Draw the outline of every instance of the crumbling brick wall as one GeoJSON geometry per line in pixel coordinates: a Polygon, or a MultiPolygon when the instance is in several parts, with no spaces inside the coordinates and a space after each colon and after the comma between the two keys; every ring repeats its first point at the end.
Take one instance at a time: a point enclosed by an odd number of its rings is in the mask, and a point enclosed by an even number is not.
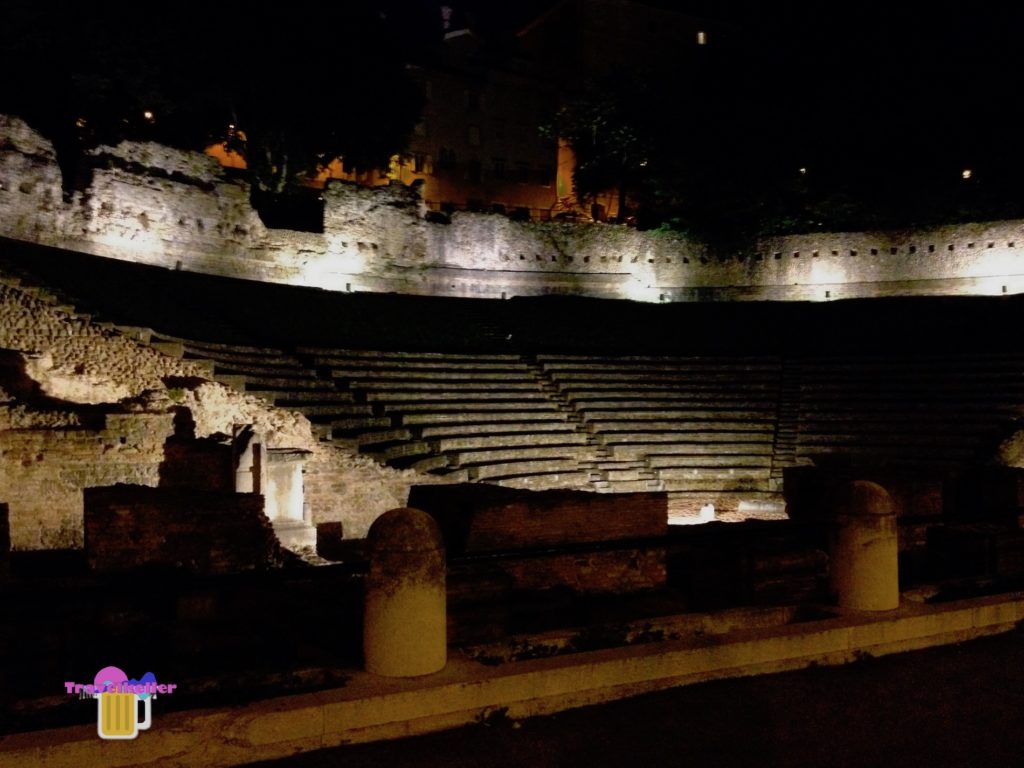
{"type": "Polygon", "coordinates": [[[144,566],[174,568],[197,574],[228,573],[272,566],[280,561],[280,550],[270,522],[263,513],[264,498],[260,495],[120,485],[85,489],[85,552],[90,569],[97,571],[122,571],[144,566]]]}

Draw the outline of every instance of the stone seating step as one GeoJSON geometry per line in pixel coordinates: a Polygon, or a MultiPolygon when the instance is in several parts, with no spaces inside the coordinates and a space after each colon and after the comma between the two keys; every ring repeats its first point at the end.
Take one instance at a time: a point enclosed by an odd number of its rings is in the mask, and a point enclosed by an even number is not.
{"type": "Polygon", "coordinates": [[[611,483],[616,483],[628,481],[643,481],[658,480],[657,476],[651,470],[640,468],[635,468],[613,469],[602,468],[603,475],[605,480],[611,483]]]}
{"type": "Polygon", "coordinates": [[[556,445],[554,446],[537,446],[511,447],[471,450],[460,450],[449,454],[452,460],[452,465],[457,467],[506,462],[510,461],[552,458],[576,459],[582,461],[594,458],[594,451],[585,445],[556,445]]]}
{"type": "Polygon", "coordinates": [[[799,423],[799,434],[824,434],[849,432],[855,434],[882,432],[900,433],[910,430],[917,430],[940,433],[950,431],[960,433],[991,430],[1011,420],[1012,416],[1004,415],[982,420],[976,416],[970,416],[958,414],[937,414],[929,418],[916,415],[912,418],[898,415],[879,417],[875,414],[866,413],[860,418],[817,418],[813,419],[800,418],[799,423]]]}
{"type": "Polygon", "coordinates": [[[999,415],[1010,413],[1014,414],[1024,412],[1024,404],[1010,400],[1006,402],[982,402],[975,399],[918,399],[899,401],[883,401],[863,402],[847,399],[837,399],[833,401],[809,400],[802,400],[799,407],[799,414],[808,416],[825,415],[843,415],[856,416],[868,409],[879,414],[917,414],[930,416],[937,414],[977,414],[978,416],[999,415]]]}
{"type": "Polygon", "coordinates": [[[534,380],[532,373],[526,368],[505,368],[494,370],[489,369],[445,368],[418,369],[404,365],[390,369],[377,369],[366,367],[330,368],[330,376],[334,378],[387,381],[398,380],[460,381],[465,380],[477,381],[498,380],[534,380]]]}
{"type": "Polygon", "coordinates": [[[295,349],[296,354],[305,355],[324,360],[327,365],[336,360],[343,364],[347,361],[368,359],[381,361],[388,360],[404,362],[421,361],[445,361],[475,363],[482,362],[521,362],[520,356],[516,354],[478,353],[418,352],[383,350],[350,350],[301,346],[295,349]]]}
{"type": "Polygon", "coordinates": [[[729,421],[722,419],[639,421],[588,421],[587,423],[597,434],[604,435],[644,432],[655,433],[702,433],[708,431],[772,432],[775,428],[774,421],[762,420],[747,420],[729,421]]]}
{"type": "Polygon", "coordinates": [[[638,392],[630,390],[622,393],[621,397],[612,393],[598,393],[593,399],[575,394],[573,399],[578,409],[590,413],[644,412],[649,411],[656,413],[662,410],[691,408],[696,409],[728,408],[734,406],[760,410],[774,411],[778,406],[778,397],[762,395],[755,397],[747,393],[703,393],[675,392],[674,397],[654,396],[647,398],[638,397],[638,392]]]}
{"type": "Polygon", "coordinates": [[[734,356],[736,355],[710,356],[636,355],[599,356],[584,354],[564,354],[542,353],[534,356],[539,363],[557,362],[582,363],[596,362],[613,364],[618,363],[630,364],[636,362],[666,363],[689,362],[706,360],[723,362],[770,363],[779,363],[779,356],[765,355],[734,356]]]}
{"type": "Polygon", "coordinates": [[[284,377],[250,376],[245,375],[246,386],[266,390],[319,390],[336,391],[333,382],[326,382],[315,379],[292,378],[284,377]]]}
{"type": "Polygon", "coordinates": [[[972,358],[960,355],[951,355],[944,358],[890,358],[868,359],[847,358],[832,362],[816,361],[799,364],[800,375],[811,377],[826,376],[865,376],[872,375],[880,377],[891,375],[899,376],[906,373],[915,374],[922,372],[937,372],[943,375],[954,373],[966,374],[971,372],[986,373],[1003,373],[1024,370],[1024,357],[984,357],[972,358]]]}
{"type": "Polygon", "coordinates": [[[605,365],[571,366],[547,365],[543,366],[544,373],[554,379],[586,379],[592,377],[619,378],[641,378],[652,377],[673,378],[677,377],[687,379],[707,376],[718,378],[733,376],[744,378],[778,378],[781,369],[778,365],[766,366],[753,366],[737,365],[719,362],[703,362],[700,364],[658,365],[605,365]]]}
{"type": "Polygon", "coordinates": [[[777,385],[779,380],[779,371],[753,372],[741,372],[729,370],[706,372],[702,371],[665,373],[654,373],[641,371],[625,372],[575,372],[571,371],[550,373],[550,379],[558,384],[615,383],[626,384],[637,381],[668,384],[683,383],[731,384],[736,382],[749,383],[764,383],[777,385]]]}
{"type": "Polygon", "coordinates": [[[752,442],[771,442],[771,429],[751,429],[749,430],[705,430],[690,432],[652,432],[648,431],[614,432],[601,433],[599,437],[604,444],[611,445],[618,443],[640,443],[657,444],[661,443],[690,444],[700,444],[720,442],[726,443],[747,441],[752,442]]]}
{"type": "Polygon", "coordinates": [[[694,467],[699,468],[722,467],[770,467],[772,463],[772,457],[770,453],[759,454],[742,454],[666,455],[656,454],[647,456],[647,465],[654,469],[665,469],[694,467]]]}
{"type": "Polygon", "coordinates": [[[561,446],[580,445],[587,445],[587,436],[581,433],[571,432],[560,432],[558,433],[532,433],[485,435],[443,438],[429,441],[441,452],[465,451],[466,450],[528,446],[557,445],[561,446]]]}
{"type": "Polygon", "coordinates": [[[980,398],[983,402],[994,398],[1019,397],[1024,390],[1024,382],[991,382],[981,381],[953,383],[936,379],[929,382],[925,381],[899,384],[875,384],[858,387],[852,384],[844,385],[808,387],[801,390],[801,397],[808,400],[861,399],[868,400],[876,398],[885,401],[893,400],[897,401],[919,397],[927,401],[936,401],[980,398]]]}
{"type": "Polygon", "coordinates": [[[308,404],[313,405],[336,403],[352,403],[354,399],[352,392],[339,390],[305,390],[285,391],[274,389],[263,390],[247,389],[247,393],[267,398],[273,398],[277,404],[287,403],[291,406],[308,404]]]}
{"type": "Polygon", "coordinates": [[[663,485],[660,481],[654,480],[611,480],[606,483],[602,489],[603,492],[620,493],[638,493],[663,490],[663,485]]]}
{"type": "Polygon", "coordinates": [[[383,429],[385,430],[368,431],[357,434],[354,438],[359,446],[379,445],[387,443],[404,442],[413,440],[413,436],[409,430],[405,429],[383,429]]]}
{"type": "Polygon", "coordinates": [[[902,433],[896,432],[867,433],[849,432],[837,433],[801,434],[798,441],[798,446],[833,445],[858,445],[862,444],[936,447],[940,445],[959,445],[968,437],[964,433],[937,432],[923,433],[915,431],[902,433]]]}
{"type": "MultiPolygon", "coordinates": [[[[294,366],[264,366],[227,363],[213,359],[213,363],[217,372],[232,375],[258,376],[276,378],[300,378],[313,379],[317,378],[316,370],[294,366]]],[[[185,360],[193,360],[186,356],[185,360]]]]}
{"type": "Polygon", "coordinates": [[[247,377],[243,376],[237,376],[221,374],[212,376],[213,380],[237,391],[244,392],[248,392],[248,384],[247,377]]]}
{"type": "Polygon", "coordinates": [[[451,391],[446,390],[371,392],[367,393],[367,400],[372,402],[389,403],[397,403],[460,402],[477,407],[476,403],[482,401],[520,402],[533,400],[538,401],[547,401],[547,396],[542,391],[495,391],[491,390],[483,391],[451,391]]]}
{"type": "Polygon", "coordinates": [[[532,372],[525,364],[508,361],[481,362],[439,361],[402,361],[369,359],[349,361],[333,361],[318,357],[306,358],[308,363],[318,368],[339,372],[339,376],[349,373],[367,375],[382,375],[399,374],[403,372],[444,373],[484,374],[488,373],[507,374],[532,372]]]}
{"type": "Polygon", "coordinates": [[[611,454],[614,459],[621,460],[641,459],[649,455],[669,455],[676,454],[695,455],[703,453],[710,455],[754,455],[761,454],[771,456],[773,449],[772,443],[769,439],[759,442],[748,442],[736,441],[728,443],[662,443],[637,441],[611,445],[611,454]]]}
{"type": "Polygon", "coordinates": [[[643,461],[635,460],[618,461],[611,459],[599,459],[593,463],[594,470],[614,470],[637,469],[644,469],[648,466],[643,461]]]}
{"type": "Polygon", "coordinates": [[[953,468],[974,457],[976,450],[973,446],[961,447],[951,446],[926,452],[922,450],[914,452],[907,451],[906,446],[892,445],[847,445],[843,446],[798,446],[796,454],[798,459],[810,459],[823,456],[840,455],[852,458],[864,459],[869,462],[884,458],[886,463],[928,466],[938,465],[953,468]]]}
{"type": "Polygon", "coordinates": [[[512,381],[507,379],[499,381],[481,381],[471,380],[449,381],[381,381],[349,380],[349,388],[370,392],[433,392],[439,389],[454,392],[492,391],[503,392],[540,392],[539,387],[535,381],[512,381]]]}
{"type": "Polygon", "coordinates": [[[470,435],[491,435],[525,433],[536,434],[541,432],[548,433],[576,433],[576,426],[568,421],[553,421],[548,422],[526,421],[521,422],[517,421],[482,422],[471,424],[441,425],[421,427],[418,431],[422,439],[445,437],[452,437],[470,435]]]}
{"type": "Polygon", "coordinates": [[[279,350],[260,352],[240,352],[233,349],[229,351],[203,346],[197,346],[186,341],[183,345],[185,354],[213,359],[219,362],[243,365],[285,367],[308,367],[297,358],[279,350]]]}
{"type": "Polygon", "coordinates": [[[677,398],[695,393],[707,394],[720,392],[730,396],[747,393],[763,397],[766,392],[774,394],[778,388],[778,383],[746,382],[731,381],[724,383],[701,382],[668,384],[638,380],[634,381],[600,383],[590,382],[563,383],[559,385],[558,390],[574,399],[587,396],[593,399],[621,397],[633,399],[649,397],[677,398]]]}
{"type": "Polygon", "coordinates": [[[537,398],[526,401],[520,400],[498,400],[494,401],[476,400],[472,402],[448,401],[443,402],[435,401],[385,403],[383,407],[385,413],[436,415],[472,413],[500,413],[521,414],[532,413],[537,415],[562,413],[555,401],[537,398]]]}
{"type": "Polygon", "coordinates": [[[728,468],[723,467],[705,468],[690,468],[677,467],[659,469],[658,475],[662,481],[702,480],[715,481],[750,480],[758,480],[767,481],[770,475],[770,468],[752,468],[748,467],[728,468]]]}
{"type": "Polygon", "coordinates": [[[312,421],[328,421],[335,418],[345,418],[362,415],[372,415],[373,411],[372,406],[365,404],[347,404],[343,403],[331,404],[317,404],[311,405],[282,403],[278,401],[275,405],[301,413],[312,421]]]}
{"type": "Polygon", "coordinates": [[[430,445],[421,441],[409,441],[387,446],[375,451],[365,452],[383,462],[390,462],[418,456],[429,456],[435,453],[430,445]]]}
{"type": "Polygon", "coordinates": [[[330,423],[332,434],[342,434],[367,430],[377,430],[390,428],[392,426],[390,417],[381,417],[365,416],[342,419],[333,419],[330,423]]]}
{"type": "Polygon", "coordinates": [[[680,410],[676,409],[637,411],[623,409],[617,412],[601,411],[594,412],[589,409],[580,408],[585,422],[597,425],[604,424],[614,424],[679,421],[714,420],[730,421],[774,419],[775,409],[756,410],[752,409],[730,409],[710,408],[705,410],[693,409],[680,410]]]}
{"type": "Polygon", "coordinates": [[[204,355],[211,356],[215,353],[246,355],[266,355],[289,356],[283,349],[275,348],[192,339],[174,336],[157,331],[152,338],[184,344],[183,345],[201,350],[204,355]]]}
{"type": "Polygon", "coordinates": [[[449,425],[470,426],[478,424],[492,424],[508,422],[519,424],[536,424],[565,422],[569,418],[566,412],[545,410],[535,411],[460,411],[453,412],[431,413],[410,413],[402,416],[402,424],[406,426],[449,425]]]}
{"type": "Polygon", "coordinates": [[[469,475],[471,479],[480,480],[491,480],[550,473],[575,472],[579,470],[578,463],[570,459],[526,459],[519,461],[503,462],[476,466],[469,469],[469,475]]]}
{"type": "Polygon", "coordinates": [[[733,357],[727,356],[695,357],[599,357],[577,358],[555,358],[546,354],[538,354],[537,364],[553,371],[562,371],[600,369],[617,369],[628,371],[639,369],[663,370],[668,371],[683,368],[732,368],[741,369],[780,368],[781,360],[777,357],[733,357]]]}
{"type": "Polygon", "coordinates": [[[537,474],[520,477],[501,479],[489,482],[503,487],[533,490],[552,490],[562,488],[586,488],[590,486],[589,479],[586,473],[577,471],[575,472],[562,472],[547,474],[537,474]]]}
{"type": "Polygon", "coordinates": [[[452,462],[447,455],[435,455],[417,461],[410,465],[410,468],[421,472],[429,472],[450,467],[452,462]]]}
{"type": "Polygon", "coordinates": [[[910,461],[918,458],[932,462],[936,457],[952,459],[969,459],[976,455],[978,445],[948,444],[943,446],[923,445],[912,447],[902,443],[861,443],[804,445],[798,445],[795,450],[795,455],[799,459],[824,455],[832,455],[847,454],[851,456],[885,456],[889,458],[896,457],[910,461]]]}

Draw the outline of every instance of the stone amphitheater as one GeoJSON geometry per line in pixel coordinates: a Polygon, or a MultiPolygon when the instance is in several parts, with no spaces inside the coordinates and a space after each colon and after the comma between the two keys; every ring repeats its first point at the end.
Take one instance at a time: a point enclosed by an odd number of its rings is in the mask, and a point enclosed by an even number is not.
{"type": "Polygon", "coordinates": [[[402,190],[331,189],[323,235],[264,229],[244,199],[208,158],[144,144],[98,149],[89,188],[64,194],[52,147],[20,121],[0,120],[0,197],[3,285],[0,331],[8,355],[0,496],[9,506],[11,545],[17,550],[82,547],[82,489],[118,483],[167,484],[161,473],[179,411],[191,413],[193,440],[232,445],[237,465],[250,429],[270,460],[301,466],[302,501],[279,499],[281,523],[303,528],[288,540],[309,547],[316,524],[341,523],[346,538],[360,538],[380,513],[405,502],[412,484],[485,483],[513,488],[668,493],[671,520],[784,517],[784,472],[802,466],[869,465],[891,470],[953,471],[970,465],[1016,465],[1024,356],[988,325],[1015,325],[1021,303],[1015,298],[1017,221],[916,233],[847,234],[761,243],[751,258],[721,259],[685,242],[649,241],[622,229],[511,224],[500,217],[466,217],[449,225],[428,225],[402,190]],[[998,292],[999,299],[883,299],[848,303],[665,303],[686,293],[666,271],[673,258],[678,269],[709,265],[692,287],[707,298],[817,298],[823,289],[838,296],[998,292]],[[651,279],[639,293],[658,293],[663,303],[643,308],[623,300],[651,279]],[[452,298],[409,296],[451,277],[452,298]],[[795,269],[807,265],[832,277],[815,283],[795,269]],[[587,299],[528,297],[549,291],[598,297],[587,299]],[[361,271],[349,274],[352,250],[364,254],[361,271]],[[524,251],[546,266],[523,271],[524,251]],[[618,272],[593,265],[623,262],[638,265],[618,272]],[[351,293],[353,282],[386,293],[351,293]]]}
{"type": "MultiPolygon", "coordinates": [[[[526,716],[717,677],[835,663],[1005,631],[1023,616],[1024,556],[1024,354],[1012,334],[1024,318],[1024,221],[990,222],[910,232],[826,233],[762,241],[747,253],[717,254],[677,236],[598,225],[532,224],[473,214],[428,218],[413,190],[327,187],[322,233],[267,229],[249,205],[247,188],[204,157],[144,143],[99,148],[90,155],[85,182],[67,189],[51,145],[18,120],[0,116],[0,586],[14,621],[0,627],[0,643],[17,662],[0,669],[0,763],[98,762],[96,725],[33,731],[85,722],[81,702],[51,690],[117,652],[135,670],[154,664],[182,685],[160,732],[131,744],[153,764],[227,766],[329,746],[483,721],[498,711],[526,716]],[[445,672],[406,682],[356,672],[365,660],[364,617],[375,582],[385,594],[403,579],[374,570],[373,522],[408,505],[444,553],[432,637],[445,672]],[[859,536],[883,530],[886,561],[879,566],[859,536]],[[843,530],[850,490],[872,514],[843,530]]],[[[387,561],[398,569],[421,551],[404,540],[387,561]]],[[[400,614],[383,638],[415,624],[400,614]]]]}

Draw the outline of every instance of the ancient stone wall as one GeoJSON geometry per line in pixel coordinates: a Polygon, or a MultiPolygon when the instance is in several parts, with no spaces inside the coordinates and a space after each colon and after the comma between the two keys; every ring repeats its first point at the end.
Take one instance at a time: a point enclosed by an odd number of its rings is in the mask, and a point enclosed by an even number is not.
{"type": "Polygon", "coordinates": [[[653,301],[772,299],[824,300],[860,296],[928,294],[1010,294],[1024,291],[1024,267],[1019,266],[1024,240],[1024,221],[989,222],[911,231],[813,234],[766,239],[751,253],[711,253],[680,236],[598,224],[518,223],[501,216],[459,213],[447,224],[428,222],[416,191],[400,186],[371,189],[335,182],[324,191],[324,233],[266,230],[249,204],[246,184],[225,178],[215,159],[150,143],[127,143],[94,151],[91,186],[63,200],[55,155],[50,144],[18,119],[0,116],[0,236],[168,268],[345,291],[388,291],[430,295],[501,297],[562,293],[653,301]]]}
{"type": "Polygon", "coordinates": [[[265,438],[267,447],[311,450],[305,484],[312,521],[342,521],[348,536],[362,536],[378,514],[405,503],[409,485],[430,480],[414,471],[395,471],[315,440],[308,420],[299,413],[267,406],[265,402],[205,379],[207,372],[201,365],[165,355],[54,304],[46,295],[0,282],[0,501],[10,505],[10,540],[14,549],[80,548],[83,544],[83,489],[120,483],[213,489],[224,487],[223,447],[216,442],[231,437],[241,425],[252,425],[265,438]]]}

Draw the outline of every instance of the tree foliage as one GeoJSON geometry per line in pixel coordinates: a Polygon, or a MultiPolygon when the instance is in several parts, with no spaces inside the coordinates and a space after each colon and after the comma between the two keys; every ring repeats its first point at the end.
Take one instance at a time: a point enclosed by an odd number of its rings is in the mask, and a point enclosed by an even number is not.
{"type": "Polygon", "coordinates": [[[545,136],[564,139],[573,150],[576,160],[573,182],[577,197],[582,200],[592,199],[609,190],[616,190],[619,197],[619,210],[624,212],[626,196],[635,192],[635,186],[643,178],[651,157],[653,136],[645,125],[642,99],[630,94],[625,84],[607,82],[601,85],[591,83],[578,95],[561,106],[551,123],[540,128],[545,136]]]}

